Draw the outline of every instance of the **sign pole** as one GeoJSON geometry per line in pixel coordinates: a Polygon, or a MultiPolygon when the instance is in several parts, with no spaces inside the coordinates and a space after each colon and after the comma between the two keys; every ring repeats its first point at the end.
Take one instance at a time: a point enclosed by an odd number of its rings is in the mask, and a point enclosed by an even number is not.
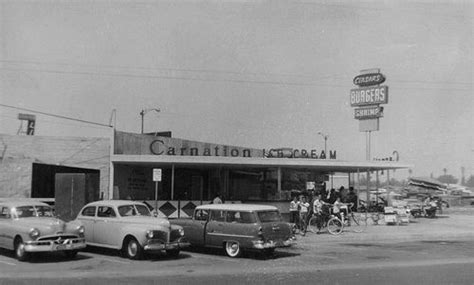
{"type": "Polygon", "coordinates": [[[157,211],[158,207],[158,181],[155,181],[155,210],[157,213],[158,209],[157,211]]]}
{"type": "Polygon", "coordinates": [[[158,184],[162,179],[162,170],[160,169],[153,169],[153,180],[155,183],[155,209],[157,215],[158,213],[158,184]]]}

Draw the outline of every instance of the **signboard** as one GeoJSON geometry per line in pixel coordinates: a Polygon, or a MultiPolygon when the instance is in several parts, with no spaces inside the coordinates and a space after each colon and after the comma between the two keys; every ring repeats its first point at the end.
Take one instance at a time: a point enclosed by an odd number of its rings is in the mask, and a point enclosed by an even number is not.
{"type": "Polygon", "coordinates": [[[18,119],[23,121],[27,121],[27,129],[26,134],[29,135],[34,135],[35,129],[36,116],[31,114],[18,113],[18,119]]]}
{"type": "Polygon", "coordinates": [[[153,181],[158,182],[160,182],[162,179],[162,170],[160,169],[153,169],[153,181]]]}
{"type": "Polygon", "coordinates": [[[384,75],[380,73],[367,73],[369,74],[364,74],[356,76],[353,80],[354,84],[362,87],[365,86],[369,86],[382,84],[385,80],[386,79],[384,75]]]}
{"type": "Polygon", "coordinates": [[[371,119],[359,120],[359,131],[361,132],[378,131],[379,129],[379,119],[377,118],[375,119],[371,119]]]}
{"type": "Polygon", "coordinates": [[[351,89],[350,94],[350,103],[352,107],[357,106],[365,106],[369,105],[388,104],[388,86],[371,86],[373,87],[368,87],[355,89],[351,89]]]}
{"type": "Polygon", "coordinates": [[[383,107],[375,106],[370,106],[372,107],[360,108],[356,108],[354,114],[354,118],[359,120],[366,119],[378,118],[383,117],[383,107]]]}

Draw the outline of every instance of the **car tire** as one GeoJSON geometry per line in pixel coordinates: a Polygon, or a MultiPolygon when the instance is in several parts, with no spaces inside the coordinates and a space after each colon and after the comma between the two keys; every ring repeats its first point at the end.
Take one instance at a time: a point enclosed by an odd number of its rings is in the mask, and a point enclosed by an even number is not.
{"type": "Polygon", "coordinates": [[[19,236],[15,241],[14,246],[14,250],[16,259],[20,261],[26,261],[29,259],[30,255],[29,253],[25,251],[25,245],[23,241],[19,236]]]}
{"type": "Polygon", "coordinates": [[[64,255],[68,258],[70,259],[74,259],[76,256],[78,252],[77,250],[67,250],[69,251],[64,251],[64,255]]]}
{"type": "Polygon", "coordinates": [[[224,246],[226,254],[230,257],[234,258],[238,257],[242,254],[242,250],[239,243],[234,241],[227,241],[224,246]]]}
{"type": "Polygon", "coordinates": [[[275,248],[268,248],[264,250],[264,254],[266,257],[270,257],[274,255],[275,251],[275,248]]]}
{"type": "Polygon", "coordinates": [[[142,258],[143,254],[143,249],[142,247],[136,239],[132,237],[129,237],[129,238],[125,240],[123,250],[126,257],[133,260],[138,260],[142,258]]]}
{"type": "Polygon", "coordinates": [[[180,253],[180,249],[169,249],[171,250],[166,250],[166,252],[167,256],[171,257],[176,258],[178,257],[180,253]]]}

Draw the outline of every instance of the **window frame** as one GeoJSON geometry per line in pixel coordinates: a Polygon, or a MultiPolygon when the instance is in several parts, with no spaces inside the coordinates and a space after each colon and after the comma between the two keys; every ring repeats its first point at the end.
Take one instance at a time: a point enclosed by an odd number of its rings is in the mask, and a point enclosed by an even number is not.
{"type": "Polygon", "coordinates": [[[81,212],[81,216],[86,217],[95,217],[97,213],[97,206],[93,205],[95,206],[88,206],[84,208],[81,212]],[[85,215],[86,210],[90,209],[93,208],[94,210],[92,215],[85,215]]]}

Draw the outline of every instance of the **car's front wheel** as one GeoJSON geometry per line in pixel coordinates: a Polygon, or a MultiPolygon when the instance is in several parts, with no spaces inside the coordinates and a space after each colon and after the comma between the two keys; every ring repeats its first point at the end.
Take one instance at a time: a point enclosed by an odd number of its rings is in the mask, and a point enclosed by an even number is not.
{"type": "Polygon", "coordinates": [[[71,259],[75,258],[78,252],[77,250],[67,250],[69,251],[64,251],[64,255],[68,258],[71,259]]]}
{"type": "Polygon", "coordinates": [[[178,257],[180,253],[180,249],[169,249],[171,250],[166,250],[167,255],[174,258],[178,257]]]}
{"type": "Polygon", "coordinates": [[[129,237],[124,243],[124,249],[123,249],[126,256],[130,259],[132,259],[137,260],[142,258],[143,253],[143,249],[142,247],[136,239],[132,237],[129,237]]]}
{"type": "Polygon", "coordinates": [[[19,236],[15,241],[14,245],[15,255],[16,259],[20,261],[25,261],[29,259],[29,253],[25,251],[25,245],[23,241],[19,236]]]}
{"type": "Polygon", "coordinates": [[[238,242],[231,241],[227,241],[225,244],[225,248],[226,254],[230,257],[234,257],[232,258],[238,257],[242,254],[242,250],[238,242]]]}

